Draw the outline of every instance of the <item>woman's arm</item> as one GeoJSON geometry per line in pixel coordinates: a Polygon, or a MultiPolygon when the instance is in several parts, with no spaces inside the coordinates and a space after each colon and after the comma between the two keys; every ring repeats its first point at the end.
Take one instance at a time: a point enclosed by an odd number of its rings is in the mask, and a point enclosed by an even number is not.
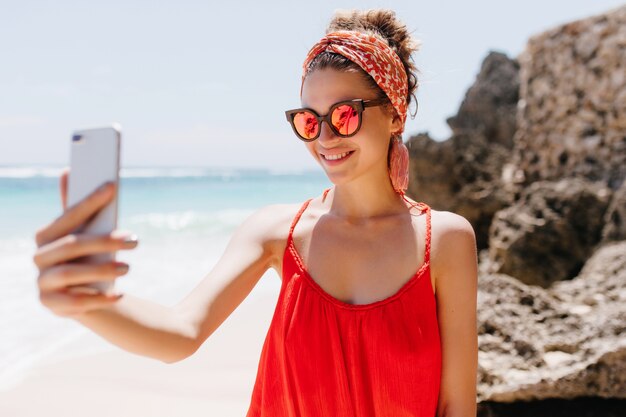
{"type": "Polygon", "coordinates": [[[476,398],[478,354],[477,319],[477,252],[475,234],[471,225],[464,217],[448,212],[438,212],[442,219],[437,223],[441,226],[437,236],[433,235],[433,267],[436,285],[437,310],[442,348],[442,374],[437,417],[475,417],[477,412],[476,398]]]}
{"type": "Polygon", "coordinates": [[[73,317],[81,323],[111,342],[130,352],[159,359],[167,363],[173,363],[184,359],[193,354],[203,343],[225,320],[248,295],[270,265],[271,254],[266,243],[265,225],[269,224],[268,219],[273,211],[271,205],[258,210],[250,216],[236,229],[219,261],[192,292],[175,307],[168,307],[128,295],[109,308],[95,310],[73,317]]]}
{"type": "Polygon", "coordinates": [[[249,294],[263,275],[275,262],[276,251],[272,249],[272,245],[276,240],[275,236],[280,235],[280,229],[277,225],[278,214],[284,205],[272,204],[261,208],[245,220],[237,229],[232,236],[224,252],[217,263],[209,273],[175,308],[178,314],[190,324],[194,334],[194,346],[189,355],[193,354],[204,342],[230,315],[249,294]]]}
{"type": "Polygon", "coordinates": [[[172,363],[186,358],[195,346],[196,335],[192,326],[178,313],[173,308],[127,294],[111,306],[92,310],[69,317],[77,321],[110,342],[129,352],[156,359],[166,363],[172,363]]]}
{"type": "Polygon", "coordinates": [[[61,199],[64,213],[35,233],[37,249],[32,259],[40,272],[37,278],[40,302],[56,315],[74,319],[109,341],[128,351],[170,363],[185,358],[197,350],[200,345],[225,319],[247,295],[271,263],[267,242],[266,225],[273,225],[269,220],[273,211],[273,205],[258,210],[239,226],[218,263],[199,286],[177,307],[169,307],[128,295],[121,299],[113,294],[95,294],[85,291],[92,282],[113,281],[128,271],[115,268],[124,264],[116,262],[93,264],[75,263],[76,259],[86,255],[132,249],[137,246],[137,241],[125,242],[124,237],[113,233],[106,235],[89,235],[75,232],[115,196],[111,187],[94,192],[71,207],[67,208],[67,182],[69,169],[65,169],[60,178],[61,199]]]}

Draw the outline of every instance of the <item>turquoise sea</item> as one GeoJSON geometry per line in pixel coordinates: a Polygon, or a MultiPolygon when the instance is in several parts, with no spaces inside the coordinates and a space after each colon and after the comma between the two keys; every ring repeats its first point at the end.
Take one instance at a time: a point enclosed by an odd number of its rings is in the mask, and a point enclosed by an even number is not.
{"type": "MultiPolygon", "coordinates": [[[[332,185],[322,171],[285,172],[259,169],[250,170],[238,169],[125,167],[121,171],[118,228],[138,233],[140,244],[135,250],[117,252],[117,260],[130,263],[130,272],[116,282],[117,289],[167,305],[176,304],[202,280],[219,258],[235,228],[257,208],[274,203],[295,203],[320,194],[332,185]]],[[[73,320],[56,316],[39,303],[36,283],[38,272],[32,258],[36,248],[34,237],[36,230],[52,221],[62,213],[59,188],[59,177],[62,166],[0,166],[0,387],[12,384],[19,376],[48,355],[57,355],[76,338],[90,331],[73,320]]],[[[254,291],[275,291],[280,282],[271,269],[261,280],[254,291]]]]}

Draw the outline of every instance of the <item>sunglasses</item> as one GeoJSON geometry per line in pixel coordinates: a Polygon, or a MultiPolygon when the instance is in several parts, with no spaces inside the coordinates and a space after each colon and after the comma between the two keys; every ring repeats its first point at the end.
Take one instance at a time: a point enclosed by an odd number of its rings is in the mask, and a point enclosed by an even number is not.
{"type": "Polygon", "coordinates": [[[360,130],[362,122],[362,113],[366,107],[370,107],[379,106],[389,102],[387,96],[382,98],[369,100],[357,99],[341,101],[332,105],[327,115],[320,116],[314,110],[307,108],[302,108],[285,111],[287,120],[291,125],[298,138],[304,141],[309,142],[316,140],[320,134],[322,121],[326,121],[335,135],[344,138],[350,137],[354,135],[360,130]]]}

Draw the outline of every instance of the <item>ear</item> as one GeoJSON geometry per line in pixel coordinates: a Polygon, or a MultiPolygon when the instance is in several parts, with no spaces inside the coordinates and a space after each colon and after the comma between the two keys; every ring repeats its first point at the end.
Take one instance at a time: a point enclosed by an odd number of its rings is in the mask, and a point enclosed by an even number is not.
{"type": "Polygon", "coordinates": [[[393,133],[398,131],[402,128],[402,124],[400,116],[394,111],[393,113],[393,117],[391,123],[391,132],[393,133]]]}

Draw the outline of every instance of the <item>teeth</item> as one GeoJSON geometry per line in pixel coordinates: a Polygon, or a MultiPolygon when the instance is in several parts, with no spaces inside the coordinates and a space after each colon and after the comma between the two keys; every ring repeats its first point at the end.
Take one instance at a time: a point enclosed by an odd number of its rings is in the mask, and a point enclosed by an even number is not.
{"type": "Polygon", "coordinates": [[[349,153],[350,152],[346,152],[341,154],[335,155],[327,155],[323,157],[328,160],[337,160],[342,158],[348,155],[349,153]]]}

